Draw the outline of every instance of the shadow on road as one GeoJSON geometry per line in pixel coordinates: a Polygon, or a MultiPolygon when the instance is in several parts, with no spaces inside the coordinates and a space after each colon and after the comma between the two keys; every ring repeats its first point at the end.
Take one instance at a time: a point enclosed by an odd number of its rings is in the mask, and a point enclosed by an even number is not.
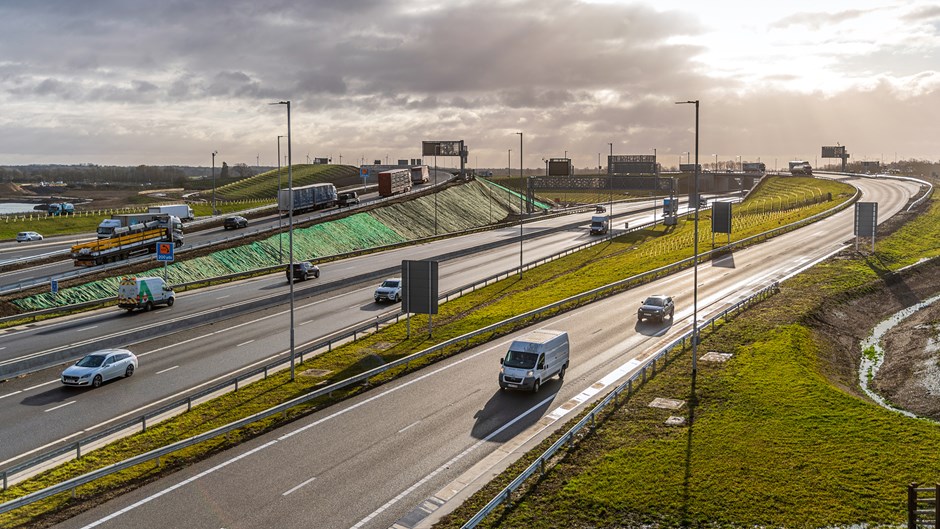
{"type": "Polygon", "coordinates": [[[52,404],[60,403],[73,398],[80,392],[86,388],[76,388],[60,386],[43,392],[31,395],[22,399],[21,404],[28,406],[45,406],[52,404]]]}
{"type": "Polygon", "coordinates": [[[475,422],[470,435],[477,439],[484,439],[513,420],[519,419],[489,440],[500,443],[508,441],[533,424],[539,421],[548,409],[553,405],[557,392],[561,388],[562,381],[555,377],[544,382],[538,393],[498,389],[495,373],[493,379],[493,384],[497,389],[481,410],[474,414],[475,422]],[[529,410],[525,415],[519,416],[529,410]],[[536,409],[530,409],[537,405],[536,409]]]}
{"type": "Polygon", "coordinates": [[[727,268],[735,269],[735,265],[733,253],[729,251],[725,253],[721,253],[712,259],[712,266],[716,267],[727,268]]]}
{"type": "Polygon", "coordinates": [[[660,336],[666,333],[671,328],[674,318],[667,319],[662,322],[650,321],[638,321],[635,325],[635,330],[636,332],[645,336],[660,336]]]}

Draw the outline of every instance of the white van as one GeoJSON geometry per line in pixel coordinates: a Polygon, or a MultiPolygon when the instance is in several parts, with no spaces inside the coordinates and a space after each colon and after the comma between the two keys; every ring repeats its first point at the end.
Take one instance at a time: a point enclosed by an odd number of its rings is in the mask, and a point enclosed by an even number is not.
{"type": "Polygon", "coordinates": [[[118,306],[129,311],[137,309],[151,310],[153,306],[163,304],[171,307],[175,301],[175,293],[171,287],[165,283],[163,279],[159,277],[123,277],[120,282],[117,295],[118,306]]]}
{"type": "Polygon", "coordinates": [[[544,381],[557,374],[562,380],[569,363],[569,340],[567,332],[543,329],[531,332],[513,341],[505,357],[500,359],[499,385],[501,389],[524,389],[537,392],[544,381]]]}

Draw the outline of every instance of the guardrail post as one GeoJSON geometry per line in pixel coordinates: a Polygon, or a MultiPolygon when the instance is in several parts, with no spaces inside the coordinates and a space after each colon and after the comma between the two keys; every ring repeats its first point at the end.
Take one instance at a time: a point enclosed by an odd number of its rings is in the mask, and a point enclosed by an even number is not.
{"type": "Polygon", "coordinates": [[[235,388],[235,389],[233,390],[237,392],[239,388],[238,384],[239,380],[238,378],[235,378],[234,382],[235,388]]]}
{"type": "Polygon", "coordinates": [[[646,380],[646,367],[643,367],[642,371],[641,369],[642,381],[645,382],[646,380]]]}
{"type": "Polygon", "coordinates": [[[146,419],[146,415],[144,415],[141,417],[142,423],[142,432],[146,432],[147,426],[146,419]]]}
{"type": "Polygon", "coordinates": [[[268,368],[266,364],[264,367],[264,374],[263,378],[265,379],[268,378],[268,368]]]}
{"type": "Polygon", "coordinates": [[[917,529],[917,515],[916,511],[917,501],[917,483],[910,483],[908,486],[908,499],[907,504],[908,520],[907,529],[917,529]]]}
{"type": "Polygon", "coordinates": [[[633,380],[632,378],[628,380],[628,384],[627,389],[628,396],[632,394],[632,388],[633,380]]]}
{"type": "Polygon", "coordinates": [[[80,442],[76,442],[75,444],[76,454],[76,458],[79,459],[81,458],[81,447],[80,442]]]}
{"type": "Polygon", "coordinates": [[[8,487],[8,484],[7,473],[8,472],[4,471],[2,473],[2,483],[3,489],[1,490],[5,491],[8,487]]]}
{"type": "Polygon", "coordinates": [[[189,412],[191,411],[192,403],[192,397],[187,397],[187,412],[189,412]]]}

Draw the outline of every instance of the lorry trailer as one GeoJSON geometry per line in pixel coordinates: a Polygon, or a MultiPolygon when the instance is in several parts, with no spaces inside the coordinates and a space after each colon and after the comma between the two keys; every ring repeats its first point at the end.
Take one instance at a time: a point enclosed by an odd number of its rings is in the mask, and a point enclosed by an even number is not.
{"type": "Polygon", "coordinates": [[[400,193],[404,193],[410,191],[412,186],[412,174],[410,169],[390,169],[392,170],[383,171],[378,174],[378,188],[380,197],[388,197],[400,193]]]}
{"type": "Polygon", "coordinates": [[[297,187],[290,189],[280,189],[278,196],[278,209],[281,214],[286,214],[290,213],[292,205],[293,213],[300,213],[313,210],[331,207],[337,204],[338,197],[336,187],[331,183],[317,183],[301,187],[297,187]],[[291,204],[291,196],[293,196],[293,204],[291,204]]]}
{"type": "Polygon", "coordinates": [[[411,167],[411,178],[413,184],[420,184],[429,182],[429,169],[427,165],[419,165],[411,167]]]}
{"type": "Polygon", "coordinates": [[[164,214],[176,216],[182,221],[189,221],[194,220],[194,214],[192,208],[186,204],[179,204],[175,205],[170,205],[150,206],[148,209],[148,213],[157,214],[164,214]]]}

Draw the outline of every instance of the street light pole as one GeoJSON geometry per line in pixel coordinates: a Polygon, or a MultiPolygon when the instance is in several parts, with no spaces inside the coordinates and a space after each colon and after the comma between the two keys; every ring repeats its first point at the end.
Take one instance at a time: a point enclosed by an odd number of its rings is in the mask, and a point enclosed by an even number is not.
{"type": "Polygon", "coordinates": [[[612,221],[612,185],[613,173],[612,166],[613,146],[612,142],[609,142],[610,154],[610,158],[608,162],[608,174],[609,194],[608,217],[608,227],[612,221]]]}
{"type": "Polygon", "coordinates": [[[288,275],[290,290],[289,299],[290,297],[290,379],[293,383],[295,379],[295,342],[294,319],[294,288],[293,265],[294,261],[293,252],[293,206],[294,199],[293,195],[292,174],[292,154],[291,133],[290,114],[291,102],[288,100],[271,104],[286,105],[287,112],[288,168],[289,173],[288,178],[288,187],[289,197],[288,201],[289,213],[289,254],[288,275]]]}
{"type": "Polygon", "coordinates": [[[519,278],[522,279],[523,257],[523,194],[525,186],[523,171],[523,132],[516,132],[520,137],[520,225],[520,250],[519,273],[519,278]]]}
{"type": "Polygon", "coordinates": [[[692,340],[692,369],[693,381],[697,371],[697,353],[698,337],[697,314],[697,289],[698,251],[698,230],[699,210],[698,189],[699,171],[698,167],[699,153],[699,100],[692,101],[676,102],[676,104],[695,104],[695,146],[696,160],[693,189],[694,197],[694,233],[693,256],[693,317],[692,340]]]}
{"type": "MultiPolygon", "coordinates": [[[[277,135],[278,167],[278,209],[280,210],[281,180],[281,167],[280,140],[285,136],[281,135],[277,135]]],[[[278,263],[282,265],[283,259],[283,246],[281,228],[282,216],[278,210],[278,228],[279,250],[279,259],[278,263]]]]}
{"type": "Polygon", "coordinates": [[[212,195],[212,214],[214,217],[217,213],[216,206],[216,183],[214,170],[215,166],[215,158],[218,152],[217,149],[211,153],[212,159],[212,172],[211,170],[213,190],[212,195]]]}

